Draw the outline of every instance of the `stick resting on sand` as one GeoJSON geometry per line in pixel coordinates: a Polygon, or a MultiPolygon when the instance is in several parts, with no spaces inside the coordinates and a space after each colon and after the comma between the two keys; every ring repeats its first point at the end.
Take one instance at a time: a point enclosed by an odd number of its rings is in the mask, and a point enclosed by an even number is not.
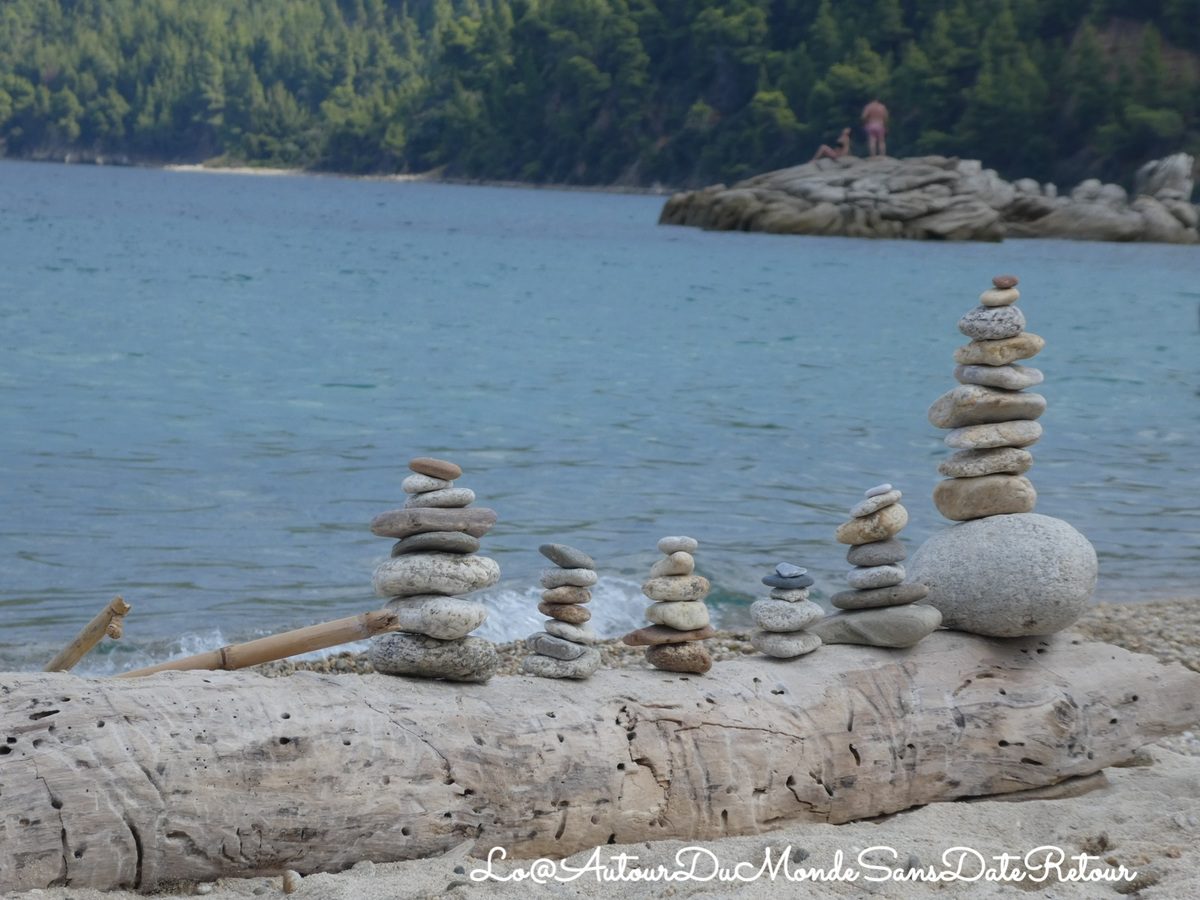
{"type": "Polygon", "coordinates": [[[119,678],[139,677],[163,671],[204,669],[233,670],[249,667],[303,653],[364,639],[385,632],[398,630],[397,614],[390,610],[378,610],[302,628],[240,644],[230,645],[211,651],[124,673],[119,678]]]}
{"type": "Polygon", "coordinates": [[[120,639],[123,633],[123,618],[132,608],[122,597],[117,596],[99,613],[88,623],[75,639],[54,657],[46,666],[44,672],[68,671],[75,665],[106,635],[115,640],[120,639]]]}

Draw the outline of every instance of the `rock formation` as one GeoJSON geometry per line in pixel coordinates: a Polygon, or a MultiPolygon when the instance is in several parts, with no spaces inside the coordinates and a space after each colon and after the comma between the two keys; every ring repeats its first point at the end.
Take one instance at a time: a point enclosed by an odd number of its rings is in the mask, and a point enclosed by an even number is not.
{"type": "Polygon", "coordinates": [[[410,461],[411,474],[401,484],[409,497],[403,508],[378,515],[371,524],[373,534],[396,539],[389,558],[376,568],[373,579],[376,595],[391,598],[386,605],[400,614],[400,631],[374,639],[369,654],[373,667],[381,673],[473,682],[488,681],[499,664],[493,643],[469,634],[485,622],[488,613],[480,602],[459,596],[494,585],[500,578],[500,566],[491,558],[474,555],[481,545],[478,539],[494,527],[496,512],[482,507],[471,508],[475,492],[452,484],[462,473],[460,466],[448,461],[424,457],[410,461]]]}
{"type": "Polygon", "coordinates": [[[824,616],[824,610],[809,599],[809,587],[815,582],[805,568],[781,562],[774,572],[762,579],[763,583],[772,588],[769,598],[756,601],[751,607],[751,614],[759,630],[751,634],[751,644],[761,652],[774,658],[787,659],[806,655],[819,647],[822,643],[820,638],[806,629],[824,616]]]}
{"type": "Polygon", "coordinates": [[[522,661],[522,671],[527,674],[553,678],[587,678],[598,669],[601,661],[600,652],[594,646],[598,635],[586,624],[592,616],[586,606],[592,597],[590,589],[598,580],[594,562],[590,556],[575,548],[564,544],[543,544],[538,550],[557,567],[544,570],[540,581],[544,589],[538,610],[548,617],[543,630],[526,638],[526,646],[533,653],[522,661]]]}
{"type": "Polygon", "coordinates": [[[665,556],[651,567],[649,579],[642,586],[643,593],[655,602],[647,607],[646,614],[652,625],[624,635],[623,642],[631,646],[644,646],[646,659],[655,668],[674,672],[703,674],[711,668],[712,658],[702,641],[715,633],[709,622],[709,613],[703,601],[711,586],[707,579],[694,573],[695,564],[693,554],[698,547],[696,539],[684,536],[667,536],[658,541],[658,548],[665,556]]]}
{"type": "Polygon", "coordinates": [[[1030,178],[1008,183],[978,161],[936,156],[902,159],[888,158],[823,160],[755,176],[730,187],[718,184],[701,190],[676,193],[664,205],[659,224],[690,225],[707,229],[863,237],[996,241],[1008,237],[1055,237],[1105,241],[1200,242],[1200,212],[1191,202],[1194,158],[1182,153],[1144,165],[1138,172],[1136,197],[1131,201],[1124,187],[1088,179],[1065,196],[1052,184],[1041,185],[1030,178]]]}

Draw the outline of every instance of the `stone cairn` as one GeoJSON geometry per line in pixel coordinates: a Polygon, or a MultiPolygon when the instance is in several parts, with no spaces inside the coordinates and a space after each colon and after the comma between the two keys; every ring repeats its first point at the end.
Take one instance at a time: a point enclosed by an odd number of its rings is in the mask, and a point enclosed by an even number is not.
{"type": "Polygon", "coordinates": [[[653,667],[667,671],[704,675],[711,667],[713,658],[701,642],[716,633],[709,623],[709,612],[703,601],[710,589],[709,580],[694,573],[695,565],[693,554],[698,547],[696,539],[684,536],[663,537],[656,546],[666,556],[651,567],[650,578],[642,585],[643,593],[655,602],[647,607],[646,614],[652,625],[624,635],[623,642],[631,646],[644,646],[646,659],[653,667]]]}
{"type": "Polygon", "coordinates": [[[1032,358],[1045,346],[1042,337],[1024,331],[1025,318],[1015,304],[1019,296],[1016,276],[999,276],[993,279],[994,289],[982,293],[979,306],[961,317],[957,328],[972,341],[955,352],[957,386],[932,403],[927,418],[937,428],[952,429],[943,441],[957,451],[939,465],[939,472],[948,477],[936,486],[932,497],[939,511],[949,520],[966,521],[995,515],[1033,512],[1037,493],[1025,474],[1034,459],[1025,448],[1039,440],[1042,430],[1037,420],[1046,409],[1045,397],[1025,390],[1041,383],[1044,375],[1037,369],[1016,364],[1016,360],[1032,358]]]}
{"type": "Polygon", "coordinates": [[[807,631],[807,627],[824,617],[824,610],[809,599],[809,587],[815,582],[805,568],[784,562],[778,565],[773,573],[763,577],[762,582],[772,588],[768,599],[756,600],[751,607],[751,614],[759,630],[752,633],[750,640],[754,647],[768,656],[783,659],[798,657],[811,652],[822,644],[820,637],[807,631]]]}
{"type": "Polygon", "coordinates": [[[371,531],[378,536],[397,539],[389,559],[377,566],[372,580],[376,595],[392,598],[385,605],[398,613],[400,631],[374,639],[368,656],[374,668],[381,673],[484,683],[496,672],[499,658],[492,642],[469,635],[488,618],[482,603],[459,596],[497,584],[501,570],[495,560],[474,554],[480,549],[479,539],[496,523],[497,515],[492,509],[470,506],[476,497],[472,490],[452,485],[463,472],[456,463],[423,456],[408,463],[412,472],[401,485],[409,496],[403,508],[382,513],[372,521],[371,531]]]}
{"type": "Polygon", "coordinates": [[[928,588],[920,583],[905,582],[906,572],[901,563],[906,557],[906,548],[896,537],[908,522],[907,510],[899,503],[902,494],[890,484],[882,484],[866,490],[864,499],[850,510],[851,519],[837,528],[836,541],[851,546],[846,559],[854,566],[848,576],[849,590],[838,592],[831,599],[832,606],[845,611],[818,622],[809,629],[825,643],[846,643],[885,647],[911,647],[941,625],[941,613],[935,608],[914,604],[928,595],[928,588]]]}
{"type": "Polygon", "coordinates": [[[601,655],[594,646],[598,635],[586,624],[592,616],[586,606],[592,596],[590,589],[597,581],[594,561],[586,553],[564,544],[543,544],[538,551],[558,567],[543,570],[540,581],[544,589],[538,610],[548,617],[543,630],[526,638],[526,646],[533,654],[522,660],[523,673],[544,677],[584,679],[593,674],[600,667],[601,655]]]}

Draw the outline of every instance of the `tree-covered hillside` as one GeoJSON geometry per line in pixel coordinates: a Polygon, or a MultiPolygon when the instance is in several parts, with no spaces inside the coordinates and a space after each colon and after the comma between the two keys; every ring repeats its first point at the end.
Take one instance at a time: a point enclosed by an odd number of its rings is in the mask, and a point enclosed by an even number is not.
{"type": "Polygon", "coordinates": [[[0,139],[8,156],[190,161],[210,159],[355,172],[423,171],[443,166],[449,175],[532,181],[685,185],[729,179],[806,160],[820,142],[831,142],[843,125],[855,125],[855,152],[865,153],[857,118],[864,102],[878,95],[894,112],[888,150],[894,155],[937,153],[979,158],[1008,176],[1072,181],[1091,175],[1125,180],[1142,161],[1182,149],[1200,151],[1200,0],[410,0],[6,0],[0,7],[0,139]]]}

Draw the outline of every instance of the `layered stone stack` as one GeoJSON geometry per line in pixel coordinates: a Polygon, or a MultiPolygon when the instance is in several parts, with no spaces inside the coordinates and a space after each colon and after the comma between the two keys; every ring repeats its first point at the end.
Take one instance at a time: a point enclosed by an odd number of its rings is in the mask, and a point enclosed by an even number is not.
{"type": "Polygon", "coordinates": [[[703,601],[709,591],[710,585],[707,579],[694,573],[695,565],[693,554],[698,547],[696,539],[684,536],[663,537],[656,546],[666,556],[652,567],[649,580],[643,584],[643,593],[655,602],[646,609],[647,617],[654,625],[628,633],[622,640],[630,646],[646,646],[645,658],[652,666],[666,671],[701,674],[711,669],[712,657],[701,642],[715,633],[709,623],[709,613],[703,601]]]}
{"type": "Polygon", "coordinates": [[[370,528],[375,535],[397,539],[389,559],[377,566],[372,580],[377,595],[390,598],[386,606],[398,613],[401,631],[374,639],[368,657],[376,670],[383,673],[472,682],[487,681],[498,667],[498,656],[492,642],[468,635],[484,623],[488,613],[481,603],[461,596],[496,584],[500,577],[500,566],[491,558],[475,555],[480,547],[479,539],[491,529],[498,518],[492,509],[471,506],[476,496],[470,489],[454,487],[453,481],[462,475],[461,467],[449,461],[425,457],[410,461],[411,473],[401,485],[409,497],[403,508],[383,513],[374,519],[370,528]]]}
{"type": "Polygon", "coordinates": [[[899,503],[902,494],[890,484],[881,484],[866,491],[864,499],[850,510],[851,519],[840,526],[836,533],[837,541],[851,546],[847,559],[854,567],[848,575],[849,590],[836,593],[831,599],[833,606],[845,611],[814,624],[810,630],[825,643],[846,643],[895,648],[912,646],[939,627],[942,616],[936,608],[913,605],[927,596],[929,590],[924,585],[905,582],[906,572],[902,564],[907,552],[897,536],[908,522],[907,510],[899,503]]]}
{"type": "Polygon", "coordinates": [[[1015,304],[1019,296],[1016,276],[999,276],[993,279],[994,289],[982,293],[979,306],[962,317],[957,326],[972,341],[955,352],[955,377],[961,384],[939,398],[931,406],[927,417],[933,426],[951,430],[944,442],[958,451],[939,465],[939,473],[949,476],[935,487],[933,498],[936,506],[947,519],[966,521],[995,515],[1033,512],[1038,494],[1025,474],[1034,459],[1026,449],[1040,438],[1042,429],[1037,420],[1047,408],[1044,396],[1026,390],[1042,382],[1042,371],[1015,363],[1034,356],[1045,346],[1042,337],[1024,331],[1025,317],[1015,304]]]}
{"type": "Polygon", "coordinates": [[[759,599],[751,605],[751,614],[759,630],[752,633],[750,642],[759,651],[774,658],[787,659],[809,654],[822,644],[820,637],[807,631],[808,626],[822,618],[825,612],[809,598],[809,587],[815,582],[805,568],[781,562],[773,572],[761,581],[772,589],[768,599],[759,599]]]}
{"type": "Polygon", "coordinates": [[[521,670],[527,674],[552,678],[587,678],[597,670],[601,661],[600,652],[592,646],[597,640],[596,633],[586,624],[592,616],[586,606],[592,597],[590,589],[598,580],[594,562],[589,555],[567,544],[543,544],[538,550],[557,567],[542,571],[541,582],[544,589],[538,610],[548,617],[543,630],[526,638],[526,646],[534,654],[523,659],[521,670]]]}

